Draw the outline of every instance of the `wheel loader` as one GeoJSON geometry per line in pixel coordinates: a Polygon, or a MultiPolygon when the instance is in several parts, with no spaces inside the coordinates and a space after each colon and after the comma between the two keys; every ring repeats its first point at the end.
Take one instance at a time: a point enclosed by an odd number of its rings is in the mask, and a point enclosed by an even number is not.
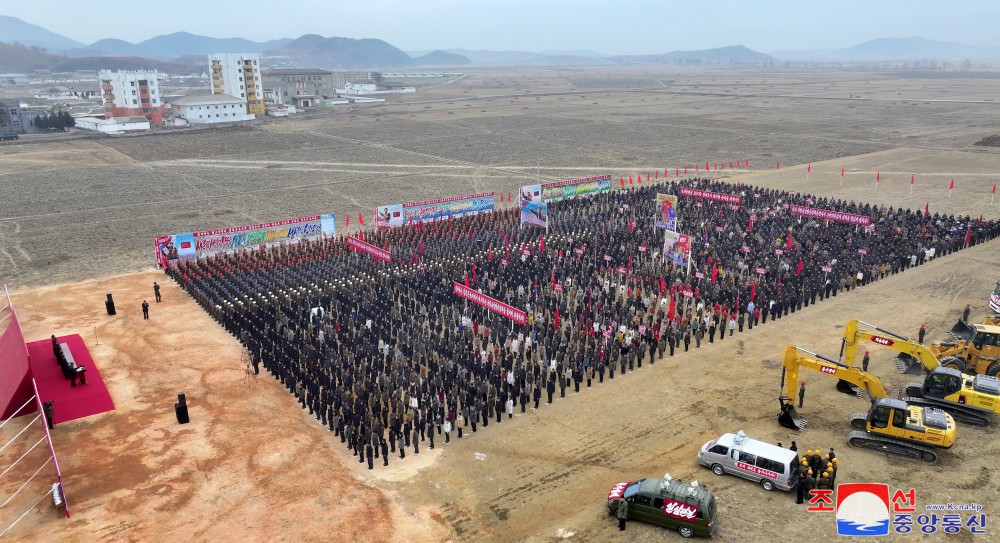
{"type": "Polygon", "coordinates": [[[939,449],[952,447],[956,434],[955,419],[939,408],[910,405],[904,401],[890,398],[879,380],[862,370],[790,345],[785,351],[782,375],[782,386],[786,393],[778,399],[782,408],[777,421],[782,425],[793,430],[803,430],[807,423],[797,413],[794,406],[797,396],[798,373],[800,368],[810,369],[840,379],[838,390],[844,392],[852,385],[865,390],[873,404],[868,412],[861,412],[851,415],[851,425],[856,430],[849,433],[848,442],[851,446],[896,454],[929,462],[937,462],[939,449]]]}
{"type": "MultiPolygon", "coordinates": [[[[954,368],[963,373],[980,374],[997,377],[1000,372],[1000,325],[994,324],[968,324],[960,319],[949,333],[953,339],[933,343],[929,346],[930,350],[938,359],[941,365],[954,368]]],[[[987,322],[994,321],[988,317],[987,322]]]]}

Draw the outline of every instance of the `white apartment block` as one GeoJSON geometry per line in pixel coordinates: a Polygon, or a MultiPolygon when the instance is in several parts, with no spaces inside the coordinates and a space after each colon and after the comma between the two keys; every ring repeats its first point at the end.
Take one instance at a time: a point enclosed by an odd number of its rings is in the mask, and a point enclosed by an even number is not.
{"type": "Polygon", "coordinates": [[[247,113],[245,100],[224,94],[207,95],[187,96],[170,100],[171,113],[182,117],[192,124],[208,124],[254,120],[256,115],[247,113]]]}
{"type": "Polygon", "coordinates": [[[154,70],[150,71],[140,70],[134,71],[122,70],[118,71],[100,70],[98,74],[106,118],[143,116],[153,124],[162,124],[164,115],[164,107],[158,84],[158,72],[154,70]]]}
{"type": "Polygon", "coordinates": [[[260,55],[255,53],[223,53],[208,55],[212,90],[213,94],[226,94],[244,101],[247,114],[265,114],[265,104],[263,98],[263,83],[261,75],[260,55]]]}

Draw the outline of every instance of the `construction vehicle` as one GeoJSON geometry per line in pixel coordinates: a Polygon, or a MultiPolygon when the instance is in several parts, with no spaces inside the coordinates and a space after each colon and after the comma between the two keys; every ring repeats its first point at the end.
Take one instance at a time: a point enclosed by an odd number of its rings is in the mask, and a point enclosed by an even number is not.
{"type": "MultiPolygon", "coordinates": [[[[949,333],[955,339],[932,343],[930,347],[931,352],[937,357],[941,365],[952,367],[964,373],[983,374],[993,376],[1000,374],[1000,325],[994,324],[969,324],[964,321],[959,320],[949,333]]],[[[988,323],[994,322],[993,319],[987,318],[988,323]]]]}
{"type": "Polygon", "coordinates": [[[922,383],[911,383],[904,388],[900,398],[911,405],[939,408],[951,414],[957,422],[986,427],[991,424],[991,414],[1000,413],[1000,381],[996,376],[964,374],[949,361],[947,365],[934,354],[932,348],[896,333],[862,321],[852,320],[846,324],[840,353],[846,365],[854,367],[857,349],[862,342],[866,341],[892,349],[914,361],[928,373],[922,383]]]}
{"type": "Polygon", "coordinates": [[[872,401],[872,408],[867,412],[854,413],[851,418],[851,426],[856,429],[848,435],[848,442],[851,446],[896,454],[929,462],[936,462],[938,455],[937,449],[950,448],[954,443],[956,430],[954,418],[939,408],[910,405],[904,401],[890,398],[879,380],[860,369],[790,345],[786,349],[783,365],[782,386],[787,394],[780,397],[781,411],[778,418],[779,423],[787,428],[801,430],[805,428],[806,422],[796,413],[794,405],[797,395],[798,372],[800,368],[811,369],[863,389],[872,401]]]}

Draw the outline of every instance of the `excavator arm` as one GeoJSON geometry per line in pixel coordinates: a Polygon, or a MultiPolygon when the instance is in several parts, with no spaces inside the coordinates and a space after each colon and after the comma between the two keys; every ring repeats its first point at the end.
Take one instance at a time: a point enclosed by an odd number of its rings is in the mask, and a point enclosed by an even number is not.
{"type": "Polygon", "coordinates": [[[871,401],[889,396],[881,382],[875,377],[857,368],[793,346],[787,346],[783,362],[782,386],[784,393],[779,399],[781,406],[781,412],[779,416],[779,423],[789,428],[801,430],[805,428],[806,422],[795,411],[794,405],[798,395],[799,373],[801,368],[812,370],[839,379],[838,388],[841,392],[850,392],[842,388],[841,383],[851,385],[866,393],[871,401]]]}
{"type": "Polygon", "coordinates": [[[910,356],[920,362],[928,373],[939,366],[938,357],[926,346],[912,339],[865,322],[854,319],[847,323],[842,341],[841,353],[847,366],[855,366],[856,352],[860,342],[868,341],[910,356]]]}

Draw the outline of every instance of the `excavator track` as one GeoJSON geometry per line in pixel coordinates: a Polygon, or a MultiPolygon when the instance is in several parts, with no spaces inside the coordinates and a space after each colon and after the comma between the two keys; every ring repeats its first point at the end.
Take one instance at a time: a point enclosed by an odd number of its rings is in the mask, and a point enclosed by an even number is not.
{"type": "Polygon", "coordinates": [[[847,438],[850,446],[895,454],[932,463],[936,462],[938,458],[937,452],[932,448],[919,445],[906,441],[879,435],[864,431],[852,431],[847,438]]]}
{"type": "Polygon", "coordinates": [[[950,402],[946,402],[924,397],[917,396],[901,397],[901,399],[909,404],[924,407],[933,407],[944,411],[952,416],[956,422],[981,427],[986,427],[990,426],[991,422],[990,418],[986,415],[986,411],[964,406],[950,402]]]}

